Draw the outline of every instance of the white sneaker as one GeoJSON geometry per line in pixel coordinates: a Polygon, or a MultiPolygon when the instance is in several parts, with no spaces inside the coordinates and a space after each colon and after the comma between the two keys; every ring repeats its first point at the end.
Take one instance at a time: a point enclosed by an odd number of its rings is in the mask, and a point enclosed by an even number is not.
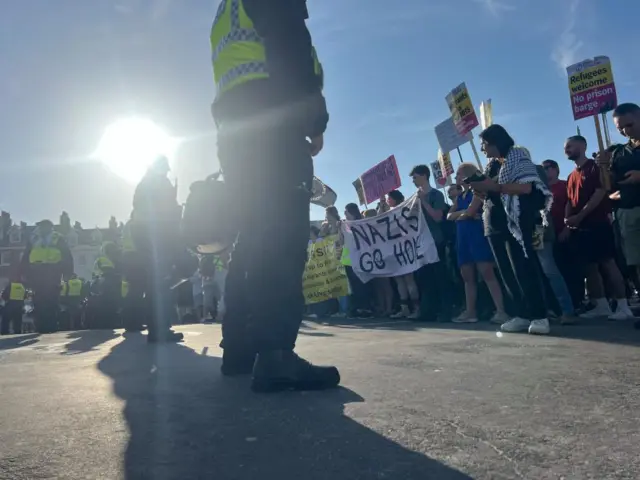
{"type": "Polygon", "coordinates": [[[470,315],[466,312],[464,312],[452,320],[452,323],[461,324],[476,323],[478,322],[478,318],[472,315],[470,315]]]}
{"type": "Polygon", "coordinates": [[[309,318],[314,319],[318,319],[318,315],[316,314],[310,314],[306,316],[309,318]]]}
{"type": "Polygon", "coordinates": [[[405,318],[409,315],[405,311],[401,310],[395,314],[391,315],[390,316],[391,319],[400,319],[405,318]]]}
{"type": "Polygon", "coordinates": [[[523,332],[528,331],[531,323],[530,321],[519,317],[516,317],[501,325],[501,331],[511,333],[523,332]]]}
{"type": "Polygon", "coordinates": [[[634,316],[633,312],[629,309],[622,309],[618,308],[615,313],[612,313],[612,314],[608,316],[608,320],[615,321],[625,321],[630,320],[634,318],[634,316]]]}
{"type": "Polygon", "coordinates": [[[406,317],[409,319],[419,319],[420,317],[420,311],[419,309],[415,309],[411,314],[406,317]]]}
{"type": "Polygon", "coordinates": [[[550,325],[548,319],[541,319],[537,320],[533,320],[530,325],[528,329],[528,333],[530,334],[545,335],[550,333],[550,325]]]}

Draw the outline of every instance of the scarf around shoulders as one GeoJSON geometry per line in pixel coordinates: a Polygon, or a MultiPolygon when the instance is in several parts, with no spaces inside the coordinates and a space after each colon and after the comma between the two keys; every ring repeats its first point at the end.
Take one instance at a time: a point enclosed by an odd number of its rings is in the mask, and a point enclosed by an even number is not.
{"type": "MultiPolygon", "coordinates": [[[[529,151],[525,147],[514,146],[509,151],[499,171],[497,180],[498,184],[524,184],[531,183],[534,189],[543,194],[544,198],[544,206],[541,211],[544,226],[546,226],[548,216],[553,200],[552,193],[539,176],[535,165],[532,161],[529,151]]],[[[503,194],[499,196],[506,213],[508,230],[523,248],[527,257],[520,222],[520,196],[503,194]]],[[[493,159],[488,162],[484,174],[488,175],[494,162],[499,160],[493,159]]]]}

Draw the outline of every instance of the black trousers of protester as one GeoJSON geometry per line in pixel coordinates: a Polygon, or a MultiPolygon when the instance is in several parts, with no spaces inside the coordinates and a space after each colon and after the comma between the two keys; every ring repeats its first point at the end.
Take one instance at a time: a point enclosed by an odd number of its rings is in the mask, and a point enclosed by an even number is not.
{"type": "MultiPolygon", "coordinates": [[[[149,313],[148,324],[147,324],[149,335],[161,335],[169,331],[173,324],[177,323],[177,313],[174,307],[173,294],[171,287],[174,280],[172,273],[176,250],[175,234],[177,225],[159,222],[146,222],[144,223],[133,223],[132,234],[140,255],[141,269],[144,274],[139,278],[143,283],[142,288],[144,292],[145,306],[149,313]]],[[[134,290],[139,287],[134,285],[134,290]]]]}
{"type": "Polygon", "coordinates": [[[147,322],[149,314],[145,300],[145,292],[146,274],[143,263],[140,261],[141,255],[135,251],[133,252],[128,252],[123,256],[124,274],[128,284],[128,292],[123,304],[122,315],[123,327],[129,331],[140,331],[147,322]]]}
{"type": "Polygon", "coordinates": [[[5,335],[10,334],[10,324],[13,328],[13,333],[18,334],[22,333],[22,319],[24,304],[24,302],[13,300],[7,302],[2,311],[2,315],[0,327],[0,334],[5,335]]]}
{"type": "Polygon", "coordinates": [[[351,266],[344,266],[351,290],[348,307],[349,311],[349,315],[353,316],[357,315],[359,310],[370,311],[372,310],[371,302],[372,298],[371,283],[363,283],[354,271],[351,266]]]}
{"type": "Polygon", "coordinates": [[[451,320],[453,307],[452,292],[452,284],[447,266],[447,255],[445,245],[437,245],[438,251],[439,261],[435,263],[424,266],[418,270],[417,275],[418,284],[420,292],[421,320],[428,321],[438,321],[447,322],[451,320]]]}
{"type": "Polygon", "coordinates": [[[34,283],[34,295],[33,299],[34,307],[34,319],[36,330],[40,333],[53,333],[58,329],[60,282],[43,282],[34,283]]]}
{"type": "Polygon", "coordinates": [[[575,309],[579,309],[585,296],[585,279],[584,270],[585,266],[579,256],[572,251],[570,242],[556,242],[554,245],[554,257],[557,266],[566,283],[575,309]]]}
{"type": "MultiPolygon", "coordinates": [[[[264,119],[256,126],[247,126],[251,121],[220,125],[218,132],[218,156],[228,188],[236,196],[227,203],[213,207],[234,210],[238,235],[228,269],[225,294],[226,312],[223,323],[224,348],[242,350],[249,348],[259,351],[289,350],[294,348],[304,309],[302,278],[306,261],[309,227],[309,212],[310,192],[313,176],[313,163],[304,132],[297,128],[284,125],[267,125],[264,119]]],[[[277,122],[279,117],[275,113],[270,121],[277,122]]]]}
{"type": "MultiPolygon", "coordinates": [[[[511,312],[514,316],[529,320],[542,319],[547,317],[547,305],[544,292],[543,273],[536,253],[533,249],[531,241],[524,240],[527,251],[527,257],[525,257],[524,250],[511,234],[499,234],[488,237],[489,242],[509,300],[515,311],[511,312]]],[[[532,237],[525,234],[525,239],[532,237]]]]}

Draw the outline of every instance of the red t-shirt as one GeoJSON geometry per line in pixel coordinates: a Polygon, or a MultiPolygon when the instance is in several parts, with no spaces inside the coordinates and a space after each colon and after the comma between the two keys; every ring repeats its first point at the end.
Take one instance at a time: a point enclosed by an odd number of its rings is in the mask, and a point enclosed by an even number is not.
{"type": "Polygon", "coordinates": [[[567,187],[567,182],[563,180],[558,180],[556,183],[550,186],[553,197],[553,204],[550,212],[553,224],[556,234],[559,234],[564,228],[565,208],[568,200],[567,187]]]}
{"type": "MultiPolygon", "coordinates": [[[[597,189],[603,188],[600,177],[600,171],[594,160],[589,160],[581,167],[577,167],[569,176],[567,182],[567,192],[571,216],[580,212],[597,189]]],[[[580,226],[585,227],[609,222],[608,216],[611,211],[610,201],[606,196],[597,207],[581,222],[580,226]]]]}

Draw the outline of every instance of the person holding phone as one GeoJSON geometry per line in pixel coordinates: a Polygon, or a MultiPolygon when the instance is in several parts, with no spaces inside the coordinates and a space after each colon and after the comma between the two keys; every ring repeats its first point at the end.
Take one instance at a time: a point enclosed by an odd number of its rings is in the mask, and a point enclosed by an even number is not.
{"type": "Polygon", "coordinates": [[[515,146],[514,140],[502,126],[493,124],[480,134],[482,150],[489,159],[483,177],[472,177],[467,180],[471,188],[484,202],[483,216],[485,231],[501,276],[516,317],[502,324],[501,330],[507,332],[518,332],[527,331],[532,334],[548,334],[550,330],[544,293],[543,273],[533,245],[537,222],[541,210],[549,211],[552,201],[552,194],[541,179],[527,149],[515,146]]]}
{"type": "Polygon", "coordinates": [[[484,234],[481,216],[482,208],[482,200],[471,191],[471,183],[483,181],[486,177],[479,172],[477,166],[471,163],[462,163],[458,168],[456,174],[456,182],[463,184],[463,192],[458,198],[448,216],[449,220],[456,222],[456,240],[457,262],[464,284],[466,307],[465,311],[452,321],[456,323],[477,323],[476,307],[478,290],[477,271],[486,284],[497,310],[491,320],[494,323],[503,324],[511,319],[505,311],[502,291],[495,273],[494,255],[484,234]]]}

